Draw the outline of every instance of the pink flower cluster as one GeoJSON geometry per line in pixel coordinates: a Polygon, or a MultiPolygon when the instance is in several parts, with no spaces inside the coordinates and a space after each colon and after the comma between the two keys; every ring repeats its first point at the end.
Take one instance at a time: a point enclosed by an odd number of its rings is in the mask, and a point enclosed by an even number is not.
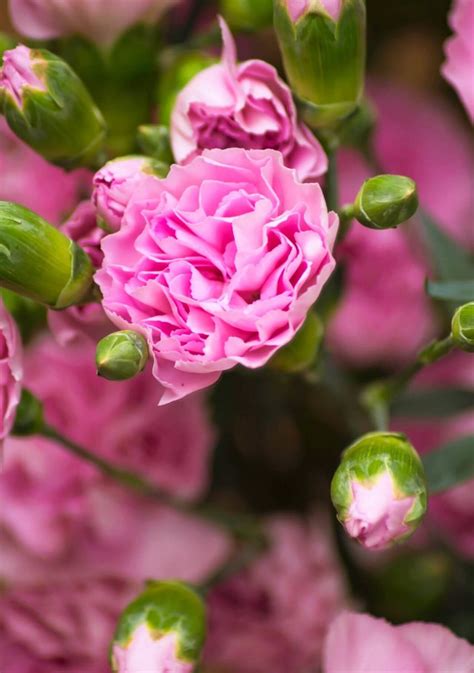
{"type": "Polygon", "coordinates": [[[446,61],[442,70],[444,76],[453,86],[457,91],[466,109],[470,119],[474,124],[474,79],[473,75],[474,69],[474,0],[455,0],[450,17],[450,24],[455,34],[445,43],[446,61]]]}
{"type": "Polygon", "coordinates": [[[328,212],[319,185],[297,183],[294,173],[282,164],[281,154],[273,151],[235,149],[207,151],[185,166],[173,166],[163,181],[148,175],[136,187],[125,211],[120,231],[103,239],[104,262],[95,278],[102,291],[104,308],[111,321],[122,328],[133,328],[146,335],[155,362],[154,375],[165,388],[161,403],[167,403],[216,382],[222,372],[240,363],[252,368],[264,365],[279,348],[291,340],[319,295],[334,266],[331,251],[337,229],[337,215],[328,212]]]}

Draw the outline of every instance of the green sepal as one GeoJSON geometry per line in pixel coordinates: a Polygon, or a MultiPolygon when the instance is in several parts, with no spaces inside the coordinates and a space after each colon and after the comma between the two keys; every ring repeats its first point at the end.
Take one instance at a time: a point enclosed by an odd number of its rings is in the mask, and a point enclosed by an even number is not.
{"type": "Polygon", "coordinates": [[[274,369],[287,373],[296,373],[304,371],[314,363],[320,350],[324,334],[324,327],[320,318],[312,311],[310,311],[305,321],[293,338],[290,343],[280,349],[269,362],[269,366],[274,369]]]}
{"type": "Polygon", "coordinates": [[[158,637],[174,631],[177,636],[177,656],[184,661],[195,663],[199,660],[204,643],[206,632],[206,612],[204,602],[195,590],[180,581],[158,581],[147,583],[147,587],[144,592],[125,609],[119,621],[112,644],[111,659],[112,670],[117,671],[113,655],[113,643],[126,648],[132,638],[135,631],[141,624],[146,624],[150,631],[158,637]]]}

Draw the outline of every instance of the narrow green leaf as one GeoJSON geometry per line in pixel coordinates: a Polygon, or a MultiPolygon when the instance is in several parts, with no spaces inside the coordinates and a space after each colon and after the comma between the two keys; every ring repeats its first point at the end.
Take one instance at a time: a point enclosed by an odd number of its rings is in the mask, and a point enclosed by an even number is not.
{"type": "Polygon", "coordinates": [[[470,280],[440,281],[436,281],[436,282],[428,280],[426,284],[426,291],[432,298],[463,303],[474,300],[474,278],[470,280]]]}
{"type": "Polygon", "coordinates": [[[470,409],[474,409],[474,391],[459,389],[435,388],[435,389],[408,391],[395,400],[392,407],[392,413],[396,416],[408,418],[434,418],[448,416],[462,412],[470,409]]]}
{"type": "Polygon", "coordinates": [[[437,450],[423,457],[423,461],[429,490],[431,494],[441,492],[449,489],[474,477],[474,435],[469,435],[449,443],[437,450]]]}
{"type": "Polygon", "coordinates": [[[446,281],[457,280],[465,280],[472,281],[474,277],[474,261],[467,251],[449,236],[443,232],[430,215],[425,210],[419,209],[419,217],[423,225],[424,231],[436,274],[437,279],[446,281]]]}

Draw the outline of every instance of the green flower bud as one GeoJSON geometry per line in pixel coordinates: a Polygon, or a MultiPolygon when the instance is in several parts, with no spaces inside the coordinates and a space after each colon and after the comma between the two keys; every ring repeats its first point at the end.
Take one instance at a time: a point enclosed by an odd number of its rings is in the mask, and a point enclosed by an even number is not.
{"type": "Polygon", "coordinates": [[[298,331],[290,343],[280,349],[270,361],[270,366],[274,369],[287,373],[296,373],[304,371],[314,363],[319,352],[322,343],[324,332],[324,328],[320,319],[314,312],[310,311],[303,325],[298,331]]]}
{"type": "Polygon", "coordinates": [[[331,496],[339,519],[350,536],[358,539],[361,544],[372,549],[383,549],[395,542],[402,541],[412,534],[421,521],[426,511],[427,497],[426,482],[422,463],[416,451],[404,435],[386,432],[374,432],[366,435],[358,440],[345,451],[331,484],[331,496]]]}
{"type": "Polygon", "coordinates": [[[98,343],[96,353],[96,363],[98,375],[110,380],[119,381],[132,378],[143,370],[147,362],[149,353],[146,339],[140,334],[131,330],[125,330],[110,334],[105,337],[98,343]]]}
{"type": "Polygon", "coordinates": [[[170,123],[172,113],[177,96],[189,81],[202,70],[217,62],[217,59],[198,51],[191,51],[183,53],[175,52],[170,52],[164,60],[163,69],[158,88],[159,116],[161,123],[168,126],[170,123]]]}
{"type": "Polygon", "coordinates": [[[17,408],[15,420],[12,432],[13,435],[22,436],[26,436],[40,433],[44,426],[43,407],[41,401],[37,398],[28,390],[24,388],[21,394],[21,398],[17,408]]]}
{"type": "Polygon", "coordinates": [[[294,92],[304,106],[304,115],[308,123],[314,127],[332,126],[355,111],[363,94],[365,65],[366,17],[364,0],[340,0],[338,11],[334,10],[334,2],[330,3],[326,0],[308,0],[304,3],[296,0],[274,0],[274,22],[287,76],[294,92]]]}
{"type": "Polygon", "coordinates": [[[231,29],[238,30],[248,31],[256,30],[271,25],[273,17],[273,0],[220,0],[220,12],[229,25],[231,29]]]}
{"type": "Polygon", "coordinates": [[[418,206],[418,196],[416,184],[412,179],[403,176],[389,175],[379,175],[365,181],[354,203],[354,217],[364,226],[374,229],[382,229],[393,228],[408,220],[416,213],[418,206]]]}
{"type": "Polygon", "coordinates": [[[95,166],[102,150],[105,137],[105,124],[100,113],[82,82],[65,61],[45,50],[31,49],[19,44],[15,49],[4,52],[3,67],[0,73],[0,106],[10,127],[16,135],[49,161],[67,169],[79,166],[95,166]]]}
{"type": "Polygon", "coordinates": [[[206,629],[206,619],[204,603],[197,593],[189,587],[179,581],[164,581],[160,582],[150,582],[146,590],[126,608],[120,619],[111,647],[111,665],[114,672],[124,673],[130,669],[128,665],[133,660],[147,661],[151,670],[171,670],[186,673],[199,661],[204,642],[206,629]]]}
{"type": "Polygon", "coordinates": [[[137,141],[142,152],[146,155],[154,158],[166,165],[170,165],[174,160],[171,148],[170,141],[169,130],[167,126],[161,125],[142,125],[138,128],[137,137],[137,141]]]}
{"type": "Polygon", "coordinates": [[[79,246],[32,211],[16,204],[0,201],[0,286],[11,290],[55,309],[62,309],[85,300],[92,288],[94,270],[90,258],[79,246]]]}
{"type": "Polygon", "coordinates": [[[474,302],[470,302],[458,308],[455,313],[452,322],[452,337],[456,347],[467,352],[474,352],[474,302]]]}

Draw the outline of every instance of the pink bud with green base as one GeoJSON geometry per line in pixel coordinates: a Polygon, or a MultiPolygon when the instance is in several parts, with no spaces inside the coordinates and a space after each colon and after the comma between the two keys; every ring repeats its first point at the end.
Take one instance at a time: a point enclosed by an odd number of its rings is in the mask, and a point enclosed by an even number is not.
{"type": "Polygon", "coordinates": [[[421,461],[417,453],[403,434],[375,432],[366,435],[357,441],[344,452],[341,463],[334,476],[331,486],[331,496],[339,519],[350,536],[356,539],[365,547],[376,550],[384,549],[395,543],[403,541],[413,533],[425,514],[427,497],[425,476],[421,461]]]}
{"type": "Polygon", "coordinates": [[[202,600],[194,590],[181,582],[174,581],[150,582],[145,591],[133,602],[128,606],[122,615],[111,648],[111,662],[113,673],[141,673],[148,671],[155,673],[192,673],[198,663],[204,643],[206,628],[205,606],[202,600]]]}

